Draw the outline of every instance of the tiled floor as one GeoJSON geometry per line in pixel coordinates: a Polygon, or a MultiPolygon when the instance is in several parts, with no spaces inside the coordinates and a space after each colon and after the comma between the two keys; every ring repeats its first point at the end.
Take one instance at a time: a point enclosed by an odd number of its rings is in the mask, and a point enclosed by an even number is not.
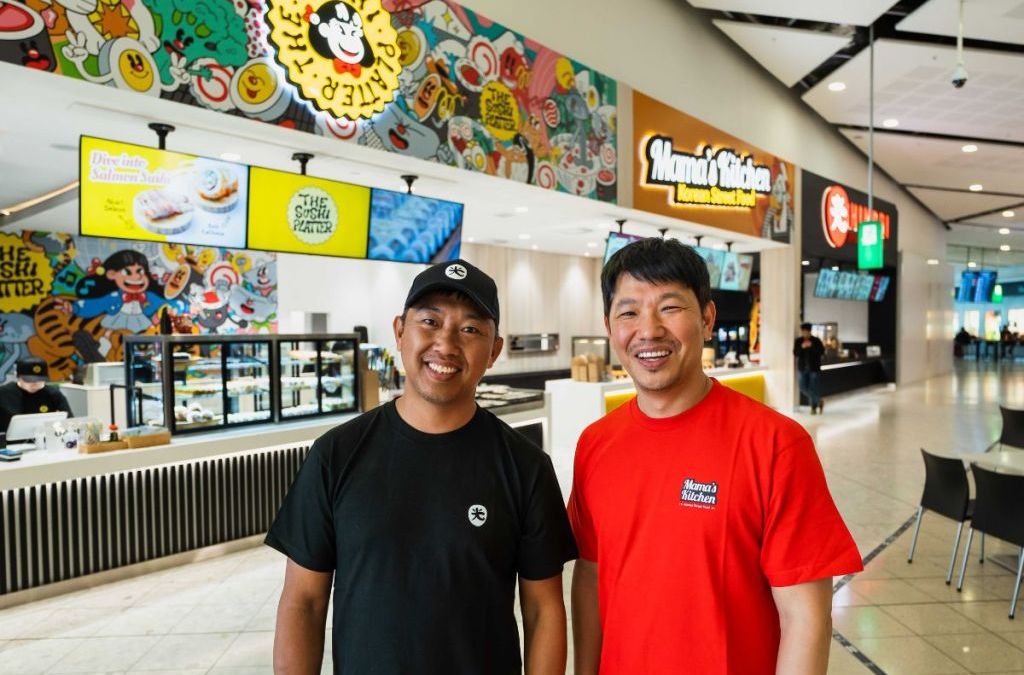
{"type": "MultiPolygon", "coordinates": [[[[274,615],[285,563],[275,551],[257,548],[0,612],[0,674],[65,673],[270,673],[274,615]]],[[[795,415],[814,435],[837,503],[865,556],[883,542],[914,513],[924,477],[918,447],[943,452],[982,450],[999,433],[998,401],[1024,406],[1024,366],[982,373],[969,366],[952,375],[896,390],[881,389],[829,401],[824,416],[795,415]]],[[[962,594],[944,584],[954,527],[936,516],[926,516],[913,565],[906,564],[909,530],[873,560],[865,571],[835,594],[834,627],[856,651],[887,675],[962,673],[1024,673],[1024,606],[1016,622],[1006,618],[1013,575],[997,566],[972,559],[962,594]]],[[[873,671],[838,641],[834,641],[829,672],[838,675],[867,675],[873,671]]],[[[1010,547],[989,541],[986,553],[1016,553],[1010,547]]],[[[323,671],[330,672],[329,656],[323,671]]]]}

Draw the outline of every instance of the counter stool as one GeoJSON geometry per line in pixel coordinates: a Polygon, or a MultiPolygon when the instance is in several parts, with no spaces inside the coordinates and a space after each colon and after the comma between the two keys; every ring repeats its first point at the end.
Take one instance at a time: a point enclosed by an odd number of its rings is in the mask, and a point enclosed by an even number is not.
{"type": "Polygon", "coordinates": [[[958,592],[962,587],[974,532],[979,531],[1020,547],[1016,577],[1008,618],[1014,619],[1024,565],[1024,475],[1000,473],[972,464],[971,468],[974,474],[976,486],[976,502],[957,585],[958,592]]]}
{"type": "MultiPolygon", "coordinates": [[[[959,523],[948,568],[946,580],[947,585],[951,583],[955,563],[965,521],[971,519],[974,503],[969,497],[969,484],[963,462],[959,459],[942,457],[930,453],[921,448],[926,471],[925,484],[917,514],[915,528],[908,557],[908,563],[912,563],[922,519],[926,510],[946,517],[959,523]]],[[[982,540],[982,556],[985,544],[982,540]]]]}

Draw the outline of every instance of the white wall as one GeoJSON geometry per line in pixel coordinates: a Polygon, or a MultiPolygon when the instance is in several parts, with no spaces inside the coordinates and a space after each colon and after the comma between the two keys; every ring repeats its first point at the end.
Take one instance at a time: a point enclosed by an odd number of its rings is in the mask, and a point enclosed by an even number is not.
{"type": "MultiPolygon", "coordinates": [[[[462,0],[466,6],[525,34],[643,92],[812,171],[862,190],[867,188],[866,158],[820,117],[745,54],[698,12],[680,0],[634,0],[625,6],[617,0],[462,0]]],[[[876,172],[875,194],[896,204],[900,222],[899,249],[905,253],[900,271],[898,381],[906,383],[951,370],[952,360],[941,332],[925,331],[931,320],[952,310],[946,295],[929,291],[935,269],[927,270],[923,263],[929,258],[945,259],[945,230],[900,187],[876,172]]],[[[786,289],[791,272],[769,263],[763,271],[762,282],[767,289],[786,289]],[[786,279],[772,279],[777,273],[786,279]]],[[[797,332],[799,285],[789,288],[792,298],[781,303],[780,310],[790,306],[788,340],[797,332]]],[[[770,301],[766,295],[765,311],[767,321],[770,301]]]]}
{"type": "MultiPolygon", "coordinates": [[[[499,290],[500,328],[502,336],[519,333],[555,332],[560,334],[560,352],[549,355],[510,355],[505,351],[492,369],[491,374],[568,368],[571,352],[571,335],[603,334],[599,279],[600,259],[560,255],[491,246],[463,244],[462,256],[495,278],[499,290]]],[[[425,266],[281,254],[279,258],[279,331],[283,332],[303,332],[302,313],[317,312],[327,313],[329,331],[349,332],[356,323],[368,326],[370,341],[393,349],[392,320],[401,312],[411,281],[425,266]]]]}

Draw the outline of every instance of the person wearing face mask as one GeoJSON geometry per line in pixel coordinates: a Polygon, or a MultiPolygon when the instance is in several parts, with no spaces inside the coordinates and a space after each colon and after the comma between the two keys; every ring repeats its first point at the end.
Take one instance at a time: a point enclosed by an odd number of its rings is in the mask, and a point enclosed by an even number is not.
{"type": "Polygon", "coordinates": [[[332,625],[333,672],[435,675],[517,675],[560,675],[565,672],[567,648],[562,573],[564,563],[576,557],[576,549],[552,463],[543,451],[475,402],[476,385],[501,352],[497,288],[492,278],[462,259],[429,267],[416,277],[393,327],[406,375],[403,395],[330,431],[314,443],[267,536],[265,543],[287,555],[284,585],[279,602],[274,647],[274,672],[320,673],[326,625],[332,625]],[[523,657],[513,608],[517,583],[523,619],[523,657]],[[334,621],[325,624],[333,583],[334,621]]]}
{"type": "Polygon", "coordinates": [[[65,411],[70,418],[73,414],[66,398],[56,386],[47,386],[48,368],[44,360],[37,357],[27,357],[16,362],[16,380],[0,386],[0,430],[6,431],[13,416],[65,411]]]}

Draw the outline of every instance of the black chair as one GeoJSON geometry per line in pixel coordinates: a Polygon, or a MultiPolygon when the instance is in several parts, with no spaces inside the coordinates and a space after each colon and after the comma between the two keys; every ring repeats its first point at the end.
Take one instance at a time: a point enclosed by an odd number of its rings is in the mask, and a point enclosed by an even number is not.
{"type": "Polygon", "coordinates": [[[976,487],[976,501],[958,581],[957,590],[961,590],[975,530],[1023,548],[1018,556],[1018,565],[1014,589],[1008,618],[1014,618],[1024,565],[1024,475],[1000,473],[972,464],[976,487]]]}
{"type": "Polygon", "coordinates": [[[954,542],[946,579],[947,584],[951,583],[953,572],[964,525],[964,521],[971,519],[974,503],[969,497],[970,490],[966,472],[962,460],[942,457],[930,453],[922,448],[921,452],[925,465],[926,475],[924,488],[917,514],[916,524],[908,557],[908,563],[912,563],[922,519],[925,511],[931,511],[960,523],[954,542]]]}
{"type": "Polygon", "coordinates": [[[1002,418],[1002,429],[999,438],[989,446],[989,450],[997,444],[1001,446],[1006,445],[1017,448],[1024,448],[1024,410],[1009,408],[1000,405],[1000,410],[1002,418]]]}

